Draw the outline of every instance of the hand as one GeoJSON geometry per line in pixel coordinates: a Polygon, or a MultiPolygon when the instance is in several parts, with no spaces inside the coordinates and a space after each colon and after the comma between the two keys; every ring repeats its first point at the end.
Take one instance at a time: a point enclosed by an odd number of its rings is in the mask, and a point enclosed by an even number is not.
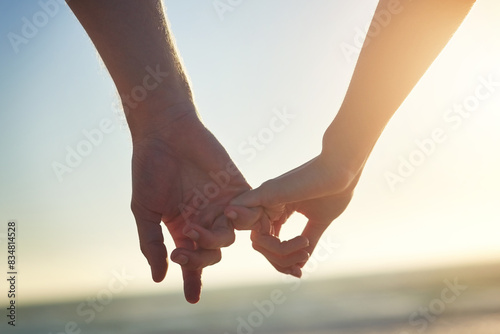
{"type": "Polygon", "coordinates": [[[160,282],[165,277],[168,264],[167,251],[165,247],[160,222],[164,222],[172,236],[177,248],[171,255],[172,260],[182,265],[185,297],[190,303],[196,303],[200,297],[202,268],[218,262],[221,257],[220,247],[227,246],[234,242],[234,230],[223,214],[224,209],[232,198],[248,190],[249,186],[218,141],[201,123],[195,113],[188,113],[176,118],[175,123],[170,122],[168,126],[157,126],[163,122],[158,119],[154,124],[154,130],[141,132],[149,135],[133,138],[132,179],[133,190],[131,207],[137,223],[141,249],[151,266],[153,281],[160,282]],[[194,242],[200,234],[203,238],[198,242],[194,242]]]}
{"type": "Polygon", "coordinates": [[[251,237],[254,249],[263,254],[278,271],[300,277],[302,268],[312,253],[322,235],[332,221],[342,214],[350,202],[361,172],[354,177],[338,168],[335,174],[334,169],[322,162],[319,157],[282,176],[264,183],[258,188],[249,191],[234,199],[225,211],[226,216],[231,219],[236,229],[252,229],[251,237]],[[301,235],[287,241],[279,241],[279,234],[282,225],[293,212],[299,212],[308,218],[308,222],[301,235]],[[297,200],[302,195],[305,199],[297,200]]]}

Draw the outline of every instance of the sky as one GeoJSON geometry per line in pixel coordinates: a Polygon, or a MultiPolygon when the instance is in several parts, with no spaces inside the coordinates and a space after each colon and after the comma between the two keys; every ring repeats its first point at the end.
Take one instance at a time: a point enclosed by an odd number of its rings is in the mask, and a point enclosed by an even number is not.
{"type": "MultiPolygon", "coordinates": [[[[7,222],[16,220],[20,300],[26,303],[40,303],[68,299],[84,299],[107,287],[119,271],[131,278],[122,295],[182,291],[182,282],[178,266],[172,263],[166,278],[160,285],[151,282],[148,265],[139,250],[135,222],[129,209],[131,144],[129,132],[119,109],[116,89],[87,35],[67,6],[59,1],[1,1],[0,5],[0,134],[0,250],[1,268],[6,268],[6,244],[7,222]],[[63,173],[56,166],[66,165],[67,155],[79,149],[86,153],[63,173]],[[86,136],[97,131],[101,133],[91,144],[86,136]]],[[[495,0],[479,0],[457,33],[394,116],[373,151],[348,210],[330,226],[305,272],[305,279],[500,260],[498,195],[500,158],[497,154],[500,141],[500,35],[500,4],[495,0]]],[[[272,0],[235,1],[226,12],[217,11],[212,0],[165,0],[167,15],[195,95],[196,104],[205,124],[218,138],[253,187],[305,162],[320,153],[322,135],[340,106],[356,62],[356,53],[344,50],[357,50],[378,1],[374,0],[272,0]],[[291,115],[279,131],[270,131],[273,118],[285,111],[291,115]],[[251,147],[250,137],[260,138],[260,150],[251,147]]],[[[279,282],[284,279],[250,245],[247,232],[238,232],[235,244],[224,250],[222,262],[204,270],[204,289],[234,285],[279,282]]],[[[284,238],[296,236],[304,226],[305,218],[294,215],[284,227],[284,238]]],[[[167,249],[173,251],[173,242],[167,237],[167,249]]]]}

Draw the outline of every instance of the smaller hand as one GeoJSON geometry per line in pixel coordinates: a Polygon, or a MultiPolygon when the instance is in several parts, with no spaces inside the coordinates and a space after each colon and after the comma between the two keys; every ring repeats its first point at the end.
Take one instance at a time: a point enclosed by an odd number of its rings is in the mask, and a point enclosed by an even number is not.
{"type": "Polygon", "coordinates": [[[302,268],[315,248],[320,238],[332,221],[342,214],[348,205],[352,197],[354,188],[358,182],[360,173],[351,179],[347,186],[335,187],[339,185],[346,184],[345,180],[326,180],[327,177],[344,177],[349,174],[333,174],[325,169],[322,165],[314,160],[282,176],[264,183],[258,188],[246,192],[234,199],[224,212],[231,221],[236,229],[253,229],[251,235],[254,249],[263,254],[278,271],[300,277],[302,268]],[[279,234],[282,226],[293,212],[299,212],[309,219],[301,235],[287,241],[280,241],[279,234]],[[300,200],[301,194],[305,199],[300,200]]]}

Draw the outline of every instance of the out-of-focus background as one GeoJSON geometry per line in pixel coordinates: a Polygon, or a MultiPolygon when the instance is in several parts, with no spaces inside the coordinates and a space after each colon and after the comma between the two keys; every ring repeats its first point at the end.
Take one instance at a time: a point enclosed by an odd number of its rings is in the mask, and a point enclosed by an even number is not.
{"type": "MultiPolygon", "coordinates": [[[[250,246],[247,232],[238,232],[236,243],[223,251],[222,262],[204,271],[204,291],[199,305],[189,305],[183,299],[180,268],[172,263],[164,283],[152,283],[147,264],[139,250],[134,219],[129,210],[131,141],[115,89],[93,46],[69,8],[60,0],[0,1],[0,275],[7,277],[7,223],[14,220],[17,225],[17,327],[7,325],[7,310],[0,312],[1,333],[452,333],[500,333],[500,231],[499,196],[500,92],[500,4],[495,0],[479,0],[457,33],[399,110],[376,145],[349,209],[330,227],[299,281],[281,276],[250,246]]],[[[165,0],[167,15],[192,84],[200,114],[253,186],[297,166],[320,153],[322,134],[340,107],[377,0],[251,0],[165,0]],[[278,114],[287,113],[278,130],[273,125],[278,114]]],[[[305,220],[294,216],[284,228],[285,238],[299,234],[305,220]]],[[[8,280],[0,279],[0,304],[8,305],[8,280]]],[[[174,244],[167,238],[169,252],[174,244]]]]}

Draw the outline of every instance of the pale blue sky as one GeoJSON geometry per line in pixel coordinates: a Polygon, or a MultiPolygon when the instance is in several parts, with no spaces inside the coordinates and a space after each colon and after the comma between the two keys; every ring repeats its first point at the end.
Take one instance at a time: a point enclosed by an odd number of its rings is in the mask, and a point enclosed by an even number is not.
{"type": "MultiPolygon", "coordinates": [[[[113,106],[117,101],[114,86],[84,31],[66,6],[62,5],[43,27],[16,52],[9,41],[9,33],[22,34],[23,16],[30,20],[42,9],[37,1],[12,1],[0,3],[1,66],[0,161],[0,222],[16,219],[19,225],[19,259],[22,299],[36,301],[70,298],[85,298],[106,285],[113,270],[124,269],[135,277],[124,293],[162,292],[182,289],[179,269],[173,263],[163,284],[152,284],[148,267],[139,250],[134,221],[129,209],[131,148],[128,131],[113,106]],[[68,148],[75,149],[85,138],[83,132],[98,128],[103,119],[111,120],[113,127],[72,172],[64,174],[60,183],[52,166],[54,162],[64,163],[68,148]],[[53,294],[53,286],[59,287],[60,295],[53,294]]],[[[500,81],[500,36],[499,4],[494,0],[481,0],[455,37],[393,119],[375,149],[349,209],[325,234],[339,244],[336,252],[308,275],[312,278],[358,272],[477,261],[500,257],[498,196],[500,159],[496,154],[500,140],[500,86],[455,128],[443,118],[448,109],[467,100],[481,84],[480,77],[500,81]],[[417,148],[415,141],[427,138],[439,127],[447,137],[405,181],[391,189],[385,178],[386,172],[397,172],[400,156],[407,159],[417,148]]],[[[167,11],[179,50],[192,83],[198,107],[205,122],[227,149],[253,186],[301,164],[318,153],[323,131],[336,114],[355,64],[341,52],[341,45],[352,44],[356,33],[368,23],[377,1],[317,0],[244,1],[220,20],[210,0],[171,1],[166,1],[167,11]],[[251,159],[240,147],[249,147],[249,137],[256,136],[269,126],[275,110],[285,109],[295,117],[251,159]]],[[[239,233],[236,244],[223,251],[223,262],[205,270],[205,288],[253,282],[256,269],[259,283],[283,279],[248,243],[247,233],[239,233]]],[[[304,222],[295,217],[283,231],[290,237],[298,233],[304,222]]],[[[173,249],[172,242],[167,238],[169,252],[173,249]]]]}

